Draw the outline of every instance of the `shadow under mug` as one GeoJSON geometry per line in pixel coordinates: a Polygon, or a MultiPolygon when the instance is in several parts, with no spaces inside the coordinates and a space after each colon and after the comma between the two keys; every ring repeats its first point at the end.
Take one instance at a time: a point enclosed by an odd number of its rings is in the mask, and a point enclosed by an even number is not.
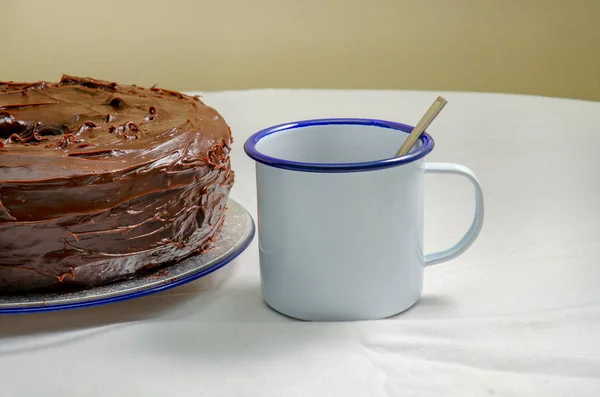
{"type": "Polygon", "coordinates": [[[245,153],[256,161],[259,253],[262,295],[267,304],[277,311],[293,318],[312,321],[343,321],[380,319],[400,313],[415,304],[421,295],[424,267],[449,260],[462,254],[480,234],[484,216],[483,193],[476,177],[466,166],[449,163],[425,163],[424,158],[434,148],[434,140],[424,133],[412,151],[402,157],[392,157],[414,127],[396,122],[370,119],[319,119],[294,122],[271,127],[253,134],[245,143],[245,153]],[[452,174],[466,177],[475,188],[475,209],[472,224],[464,236],[452,248],[427,255],[423,251],[424,177],[426,173],[452,174]]]}

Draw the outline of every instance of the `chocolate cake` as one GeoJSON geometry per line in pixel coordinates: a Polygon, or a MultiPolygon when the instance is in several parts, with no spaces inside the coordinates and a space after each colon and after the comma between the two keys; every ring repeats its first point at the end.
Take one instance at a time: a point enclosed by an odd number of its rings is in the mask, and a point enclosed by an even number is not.
{"type": "Polygon", "coordinates": [[[0,82],[0,293],[11,293],[51,288],[63,289],[69,286],[96,286],[133,275],[142,269],[165,264],[211,248],[223,223],[226,203],[234,178],[229,155],[232,138],[230,129],[218,112],[200,100],[174,91],[64,75],[59,83],[38,82],[30,83],[0,82]]]}

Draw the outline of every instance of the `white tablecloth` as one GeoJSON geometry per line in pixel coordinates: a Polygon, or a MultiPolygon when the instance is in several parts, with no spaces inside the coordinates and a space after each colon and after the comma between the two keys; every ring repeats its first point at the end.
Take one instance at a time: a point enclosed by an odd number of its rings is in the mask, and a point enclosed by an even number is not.
{"type": "MultiPolygon", "coordinates": [[[[0,396],[345,396],[600,396],[600,103],[523,96],[444,92],[276,90],[255,91],[207,93],[203,100],[220,111],[232,127],[235,139],[232,161],[238,177],[231,196],[256,215],[254,164],[242,151],[244,140],[257,129],[292,120],[326,117],[376,117],[414,124],[438,94],[443,94],[450,102],[430,129],[437,145],[427,160],[459,162],[472,168],[480,179],[485,194],[486,216],[481,236],[471,249],[457,260],[426,269],[423,297],[415,307],[396,317],[380,321],[343,323],[309,323],[292,320],[270,310],[261,300],[256,239],[239,258],[210,277],[146,298],[91,308],[39,314],[0,316],[0,396]]],[[[471,187],[459,178],[428,176],[425,227],[426,251],[445,248],[461,236],[471,220],[473,201],[471,187]]]]}

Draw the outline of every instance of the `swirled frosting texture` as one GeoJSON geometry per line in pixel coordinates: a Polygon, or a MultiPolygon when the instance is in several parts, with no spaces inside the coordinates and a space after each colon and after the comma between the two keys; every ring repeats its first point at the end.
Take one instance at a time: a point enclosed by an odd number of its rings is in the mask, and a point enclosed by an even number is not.
{"type": "Polygon", "coordinates": [[[29,84],[0,81],[0,292],[22,291],[73,284],[95,286],[131,275],[142,269],[181,259],[195,252],[210,249],[222,225],[227,198],[235,178],[229,162],[231,131],[217,111],[207,106],[198,98],[159,88],[145,88],[65,75],[59,83],[36,82],[29,84]]]}

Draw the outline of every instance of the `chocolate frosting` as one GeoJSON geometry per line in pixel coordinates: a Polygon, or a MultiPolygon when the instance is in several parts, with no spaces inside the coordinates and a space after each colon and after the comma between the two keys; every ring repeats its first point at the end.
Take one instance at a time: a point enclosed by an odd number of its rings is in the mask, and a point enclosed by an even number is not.
{"type": "Polygon", "coordinates": [[[141,269],[181,259],[195,252],[209,249],[222,225],[226,201],[234,179],[229,157],[232,138],[230,129],[219,113],[195,97],[156,87],[146,89],[138,86],[64,75],[59,83],[24,83],[0,82],[0,292],[22,291],[73,284],[94,286],[131,275],[141,269]]]}

